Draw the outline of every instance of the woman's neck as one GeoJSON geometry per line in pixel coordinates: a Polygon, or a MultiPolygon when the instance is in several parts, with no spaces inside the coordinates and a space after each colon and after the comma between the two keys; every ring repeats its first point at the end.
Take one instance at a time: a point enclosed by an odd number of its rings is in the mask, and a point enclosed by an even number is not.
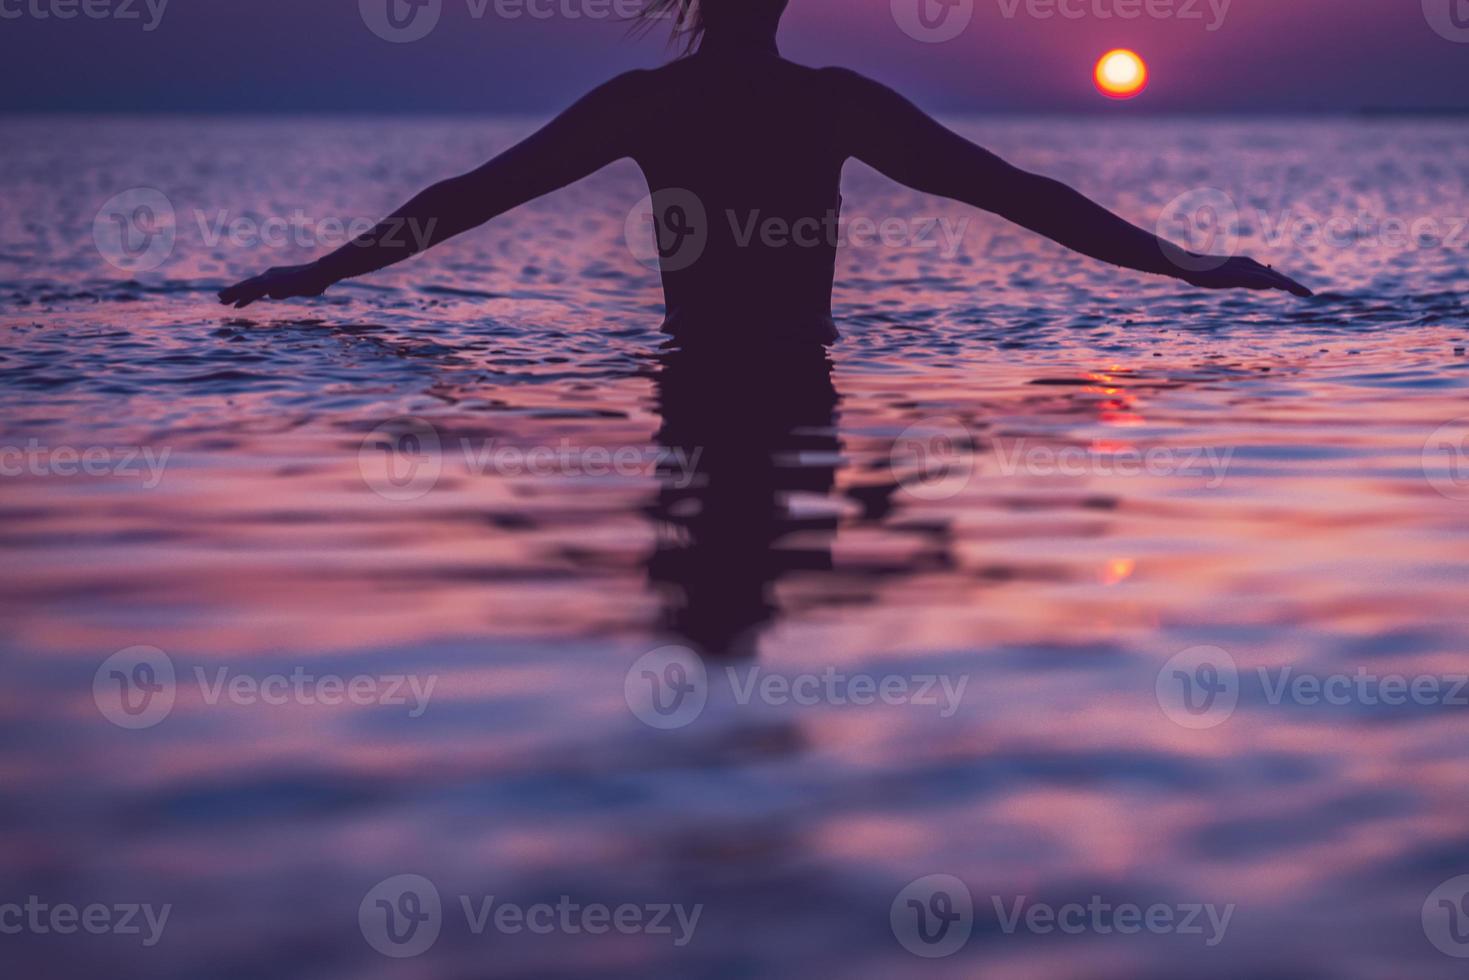
{"type": "Polygon", "coordinates": [[[779,55],[775,29],[732,29],[727,27],[717,31],[707,31],[700,42],[699,49],[700,53],[727,54],[746,54],[779,55]]]}

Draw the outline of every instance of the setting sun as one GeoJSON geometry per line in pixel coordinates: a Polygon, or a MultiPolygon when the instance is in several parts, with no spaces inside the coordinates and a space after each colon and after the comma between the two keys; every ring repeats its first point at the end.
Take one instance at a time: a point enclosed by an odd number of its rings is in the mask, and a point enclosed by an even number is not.
{"type": "Polygon", "coordinates": [[[1148,81],[1147,66],[1140,56],[1131,50],[1116,49],[1102,56],[1095,69],[1095,81],[1098,88],[1103,94],[1116,99],[1129,99],[1139,94],[1146,88],[1148,81]]]}

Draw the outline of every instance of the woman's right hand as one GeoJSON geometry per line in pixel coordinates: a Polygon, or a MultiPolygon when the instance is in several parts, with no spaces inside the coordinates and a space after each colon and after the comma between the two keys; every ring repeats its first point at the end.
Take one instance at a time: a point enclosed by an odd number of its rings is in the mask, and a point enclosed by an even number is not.
{"type": "Polygon", "coordinates": [[[225,305],[232,305],[237,309],[245,307],[263,298],[280,300],[301,297],[314,297],[320,295],[336,281],[323,272],[317,262],[304,265],[271,268],[261,275],[242,281],[219,292],[219,300],[225,305]]]}
{"type": "Polygon", "coordinates": [[[1178,277],[1200,288],[1219,289],[1231,289],[1282,290],[1301,297],[1310,297],[1315,294],[1302,284],[1248,257],[1220,257],[1205,260],[1201,259],[1201,264],[1211,266],[1205,270],[1185,272],[1178,277]]]}

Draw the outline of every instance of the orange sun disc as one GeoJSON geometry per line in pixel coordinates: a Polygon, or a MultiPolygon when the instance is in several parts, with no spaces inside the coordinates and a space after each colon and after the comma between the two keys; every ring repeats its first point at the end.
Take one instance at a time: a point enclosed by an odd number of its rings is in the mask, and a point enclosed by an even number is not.
{"type": "Polygon", "coordinates": [[[1140,94],[1146,87],[1149,79],[1147,66],[1141,57],[1133,51],[1125,49],[1115,49],[1102,56],[1095,67],[1095,81],[1098,88],[1103,94],[1115,99],[1130,99],[1140,94]]]}

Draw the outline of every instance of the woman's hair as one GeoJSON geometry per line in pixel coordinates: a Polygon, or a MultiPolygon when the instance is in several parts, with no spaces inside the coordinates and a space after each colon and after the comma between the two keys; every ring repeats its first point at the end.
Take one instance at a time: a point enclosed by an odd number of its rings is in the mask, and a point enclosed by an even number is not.
{"type": "Polygon", "coordinates": [[[644,33],[658,23],[665,21],[671,22],[670,44],[682,47],[685,53],[690,52],[695,48],[705,29],[704,19],[699,0],[647,0],[640,16],[641,23],[634,29],[639,33],[644,33]]]}
{"type": "Polygon", "coordinates": [[[636,30],[641,33],[664,21],[671,22],[671,43],[684,49],[685,53],[693,51],[711,22],[716,26],[735,23],[742,19],[753,19],[756,23],[769,19],[778,21],[787,4],[787,0],[645,0],[636,30]]]}

